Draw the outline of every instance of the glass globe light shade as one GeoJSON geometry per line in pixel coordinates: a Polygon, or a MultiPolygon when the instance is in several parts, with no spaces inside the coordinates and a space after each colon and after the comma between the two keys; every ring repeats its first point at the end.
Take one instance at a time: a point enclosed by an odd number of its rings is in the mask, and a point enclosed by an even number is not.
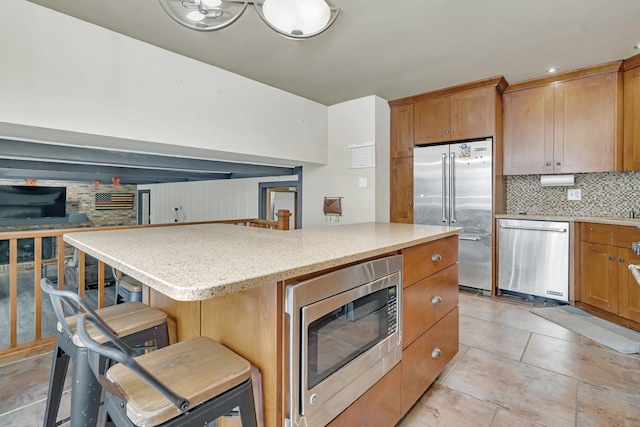
{"type": "Polygon", "coordinates": [[[325,27],[331,17],[331,11],[329,5],[323,0],[265,0],[262,6],[263,13],[266,20],[275,27],[284,32],[296,35],[303,35],[315,33],[325,27]]]}
{"type": "Polygon", "coordinates": [[[203,20],[205,17],[206,16],[199,11],[191,11],[186,14],[186,17],[190,20],[195,22],[199,22],[203,20]]]}

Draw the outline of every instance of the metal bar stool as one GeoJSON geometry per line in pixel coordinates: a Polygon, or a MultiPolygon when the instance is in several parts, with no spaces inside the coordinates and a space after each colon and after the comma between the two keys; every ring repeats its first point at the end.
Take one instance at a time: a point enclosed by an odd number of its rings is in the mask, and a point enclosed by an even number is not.
{"type": "Polygon", "coordinates": [[[223,345],[207,337],[196,337],[156,351],[134,357],[134,353],[92,314],[81,314],[78,321],[78,337],[89,351],[89,364],[105,390],[105,402],[106,422],[120,426],[201,426],[209,424],[238,407],[243,427],[257,427],[257,422],[253,396],[250,363],[223,345]],[[91,336],[87,325],[109,339],[114,347],[103,346],[91,336]],[[102,376],[102,366],[100,360],[106,358],[120,363],[113,366],[102,376]]]}
{"type": "MultiPolygon", "coordinates": [[[[53,427],[68,420],[56,421],[64,386],[69,360],[73,360],[71,399],[71,414],[70,423],[71,427],[96,425],[100,403],[101,386],[92,373],[88,361],[88,351],[77,338],[76,327],[80,310],[92,314],[104,322],[102,327],[117,335],[130,346],[138,348],[139,352],[149,348],[144,345],[150,341],[156,342],[154,348],[161,348],[169,345],[169,338],[166,313],[138,302],[127,303],[101,309],[95,311],[81,298],[73,292],[56,289],[49,279],[43,278],[40,283],[43,291],[49,295],[57,320],[57,331],[45,413],[44,427],[53,427]],[[64,306],[70,308],[76,315],[65,317],[64,306]]],[[[90,332],[94,341],[110,346],[109,339],[93,328],[90,332]]],[[[100,360],[101,369],[105,369],[105,358],[100,360]]]]}

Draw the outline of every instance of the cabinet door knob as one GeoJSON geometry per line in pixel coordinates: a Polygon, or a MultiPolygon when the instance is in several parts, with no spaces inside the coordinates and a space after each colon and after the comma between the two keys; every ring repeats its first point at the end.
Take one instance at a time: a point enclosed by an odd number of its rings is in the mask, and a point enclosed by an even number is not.
{"type": "Polygon", "coordinates": [[[434,253],[431,259],[434,262],[438,262],[442,260],[442,258],[440,254],[436,253],[434,253]]]}
{"type": "Polygon", "coordinates": [[[546,162],[546,166],[551,166],[551,162],[546,162]]]}
{"type": "Polygon", "coordinates": [[[561,166],[561,162],[556,162],[556,166],[561,166]]]}
{"type": "Polygon", "coordinates": [[[455,128],[453,128],[452,131],[452,133],[456,133],[457,129],[455,128]]]}
{"type": "Polygon", "coordinates": [[[409,149],[409,151],[412,151],[414,147],[412,146],[410,146],[409,149]]]}
{"type": "Polygon", "coordinates": [[[412,206],[412,202],[408,202],[408,206],[412,206]]]}
{"type": "Polygon", "coordinates": [[[624,263],[625,259],[624,261],[624,258],[619,258],[619,262],[622,263],[624,263]]]}
{"type": "Polygon", "coordinates": [[[612,261],[616,258],[613,256],[609,256],[609,260],[612,261]]]}
{"type": "Polygon", "coordinates": [[[433,359],[437,359],[441,357],[442,354],[440,349],[436,347],[433,351],[432,350],[431,356],[433,359]]]}
{"type": "Polygon", "coordinates": [[[449,130],[445,130],[444,134],[445,132],[445,134],[449,134],[449,130]]]}
{"type": "Polygon", "coordinates": [[[440,296],[439,295],[435,295],[432,299],[432,304],[438,304],[442,302],[442,300],[440,296]]]}

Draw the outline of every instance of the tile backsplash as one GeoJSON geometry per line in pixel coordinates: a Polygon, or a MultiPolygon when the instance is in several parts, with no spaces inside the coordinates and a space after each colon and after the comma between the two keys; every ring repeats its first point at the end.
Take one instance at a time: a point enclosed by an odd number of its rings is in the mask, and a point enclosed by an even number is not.
{"type": "Polygon", "coordinates": [[[524,213],[535,215],[601,216],[612,217],[630,217],[632,209],[636,212],[636,217],[640,217],[640,172],[627,172],[621,173],[608,172],[604,173],[595,173],[575,174],[575,185],[570,187],[542,187],[540,183],[540,175],[507,176],[507,182],[506,209],[509,214],[524,213]],[[567,189],[581,189],[582,197],[581,201],[567,200],[567,189]]]}

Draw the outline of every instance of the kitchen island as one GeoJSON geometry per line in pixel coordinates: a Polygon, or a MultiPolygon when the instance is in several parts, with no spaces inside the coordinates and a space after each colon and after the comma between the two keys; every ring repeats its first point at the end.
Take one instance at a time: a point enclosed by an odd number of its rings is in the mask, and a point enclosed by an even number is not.
{"type": "MultiPolygon", "coordinates": [[[[265,426],[281,426],[287,416],[286,399],[287,388],[286,335],[284,308],[284,290],[287,283],[312,277],[349,265],[387,255],[409,252],[409,256],[405,256],[403,280],[404,286],[421,283],[421,279],[446,273],[440,281],[455,287],[455,300],[449,303],[457,307],[457,235],[462,229],[454,227],[377,223],[368,223],[321,228],[280,231],[221,224],[173,226],[64,234],[64,241],[147,285],[143,297],[146,302],[165,311],[176,325],[178,341],[201,335],[210,337],[228,346],[260,369],[262,376],[265,426]]],[[[450,349],[440,362],[450,359],[457,350],[457,309],[440,315],[448,315],[451,332],[450,349]]],[[[428,319],[429,327],[440,319],[428,319]]],[[[389,394],[400,395],[399,390],[389,390],[389,394]]],[[[402,402],[403,409],[413,404],[402,402]]]]}

